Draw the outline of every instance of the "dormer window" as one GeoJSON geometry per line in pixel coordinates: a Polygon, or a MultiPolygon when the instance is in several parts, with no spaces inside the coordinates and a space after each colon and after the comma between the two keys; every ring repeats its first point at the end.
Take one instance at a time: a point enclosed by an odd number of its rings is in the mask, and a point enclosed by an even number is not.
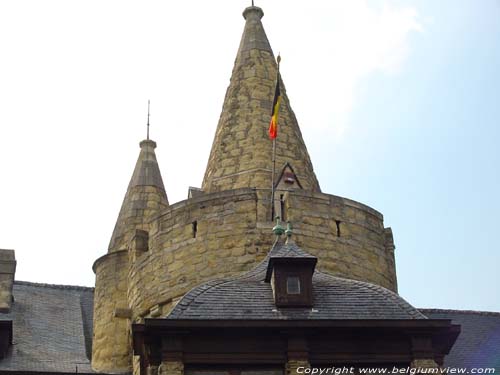
{"type": "Polygon", "coordinates": [[[300,294],[301,287],[300,286],[300,278],[297,276],[288,276],[287,279],[286,290],[287,288],[287,294],[295,294],[293,295],[300,294]]]}
{"type": "Polygon", "coordinates": [[[317,260],[317,258],[310,256],[305,257],[271,257],[269,261],[266,277],[266,281],[271,283],[275,303],[277,307],[311,307],[313,304],[313,295],[312,278],[317,260]]]}
{"type": "Polygon", "coordinates": [[[279,189],[285,190],[298,189],[302,189],[302,186],[300,182],[298,177],[294,171],[290,163],[286,163],[282,169],[276,181],[277,181],[275,186],[279,189]]]}

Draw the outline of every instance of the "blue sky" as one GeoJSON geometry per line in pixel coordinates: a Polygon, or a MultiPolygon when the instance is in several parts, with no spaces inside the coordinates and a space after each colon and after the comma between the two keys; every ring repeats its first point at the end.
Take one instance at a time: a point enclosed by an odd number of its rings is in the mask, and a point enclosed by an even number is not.
{"type": "MultiPolygon", "coordinates": [[[[264,9],[263,23],[275,52],[282,52],[282,75],[323,191],[357,200],[381,211],[395,235],[399,293],[415,306],[500,311],[499,272],[500,250],[497,239],[497,217],[500,210],[499,135],[500,105],[500,1],[490,0],[418,1],[350,0],[278,1],[262,0],[255,2],[264,9]]],[[[94,285],[91,264],[104,254],[145,132],[147,100],[152,100],[151,135],[158,143],[157,154],[171,204],[186,198],[188,186],[200,185],[244,23],[241,12],[251,1],[222,0],[217,2],[194,0],[188,2],[92,0],[82,3],[61,0],[0,2],[0,176],[0,248],[16,248],[17,279],[62,284],[94,285]]]]}
{"type": "Polygon", "coordinates": [[[323,189],[359,200],[379,209],[384,213],[385,223],[393,228],[396,245],[397,267],[400,293],[417,306],[470,309],[500,310],[500,275],[497,268],[500,263],[500,247],[498,241],[498,213],[500,209],[500,129],[500,3],[492,1],[458,1],[422,2],[416,3],[419,14],[424,21],[424,31],[411,36],[411,54],[397,75],[374,74],[363,82],[360,97],[353,112],[349,130],[340,144],[330,176],[320,175],[323,189]]]}

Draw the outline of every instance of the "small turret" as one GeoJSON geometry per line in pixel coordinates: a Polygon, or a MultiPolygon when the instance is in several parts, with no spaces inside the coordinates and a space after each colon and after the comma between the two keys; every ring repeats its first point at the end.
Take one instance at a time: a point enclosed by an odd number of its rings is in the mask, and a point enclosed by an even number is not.
{"type": "Polygon", "coordinates": [[[92,368],[99,372],[128,373],[132,370],[132,360],[130,336],[130,322],[131,316],[127,298],[128,286],[127,282],[130,263],[128,249],[132,247],[139,251],[147,248],[149,225],[151,218],[169,204],[155,154],[156,142],[146,139],[140,143],[141,150],[118,216],[108,249],[108,253],[94,262],[93,268],[96,275],[96,280],[94,298],[94,312],[92,368]]]}
{"type": "Polygon", "coordinates": [[[126,249],[135,232],[136,229],[147,230],[147,223],[149,218],[160,211],[162,207],[167,207],[169,203],[155,154],[156,143],[151,140],[143,140],[140,144],[141,150],[118,217],[109,245],[108,252],[112,252],[126,249]]]}

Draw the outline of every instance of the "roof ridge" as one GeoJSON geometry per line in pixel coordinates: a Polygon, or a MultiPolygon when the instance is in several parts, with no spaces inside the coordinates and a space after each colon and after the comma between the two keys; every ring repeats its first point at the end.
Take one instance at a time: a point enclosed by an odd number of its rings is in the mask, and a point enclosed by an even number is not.
{"type": "Polygon", "coordinates": [[[419,311],[425,314],[426,312],[431,313],[457,313],[474,315],[495,316],[499,316],[500,318],[500,312],[489,311],[471,310],[461,310],[451,309],[429,308],[417,308],[419,311]]]}
{"type": "Polygon", "coordinates": [[[73,285],[52,284],[46,283],[41,283],[25,281],[16,280],[15,279],[14,284],[21,285],[34,286],[39,287],[43,287],[55,289],[75,290],[88,291],[94,291],[94,287],[90,287],[73,285]]]}

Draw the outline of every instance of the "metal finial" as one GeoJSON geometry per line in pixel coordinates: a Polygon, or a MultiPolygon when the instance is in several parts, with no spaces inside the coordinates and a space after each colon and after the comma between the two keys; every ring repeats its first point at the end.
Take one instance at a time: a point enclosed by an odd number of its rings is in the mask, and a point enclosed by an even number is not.
{"type": "Polygon", "coordinates": [[[254,0],[252,0],[252,7],[254,7],[254,0]]]}
{"type": "Polygon", "coordinates": [[[147,124],[147,140],[149,140],[149,135],[150,121],[149,123],[150,115],[150,100],[148,100],[148,107],[147,124]]]}
{"type": "Polygon", "coordinates": [[[281,59],[280,53],[278,53],[277,59],[278,71],[279,71],[281,59]]]}
{"type": "Polygon", "coordinates": [[[293,232],[292,225],[290,221],[287,221],[287,228],[285,232],[286,235],[288,239],[292,236],[293,232]]]}
{"type": "Polygon", "coordinates": [[[281,226],[280,222],[280,218],[278,215],[276,218],[276,224],[273,228],[272,230],[275,235],[277,236],[281,236],[285,231],[283,227],[281,226]]]}

